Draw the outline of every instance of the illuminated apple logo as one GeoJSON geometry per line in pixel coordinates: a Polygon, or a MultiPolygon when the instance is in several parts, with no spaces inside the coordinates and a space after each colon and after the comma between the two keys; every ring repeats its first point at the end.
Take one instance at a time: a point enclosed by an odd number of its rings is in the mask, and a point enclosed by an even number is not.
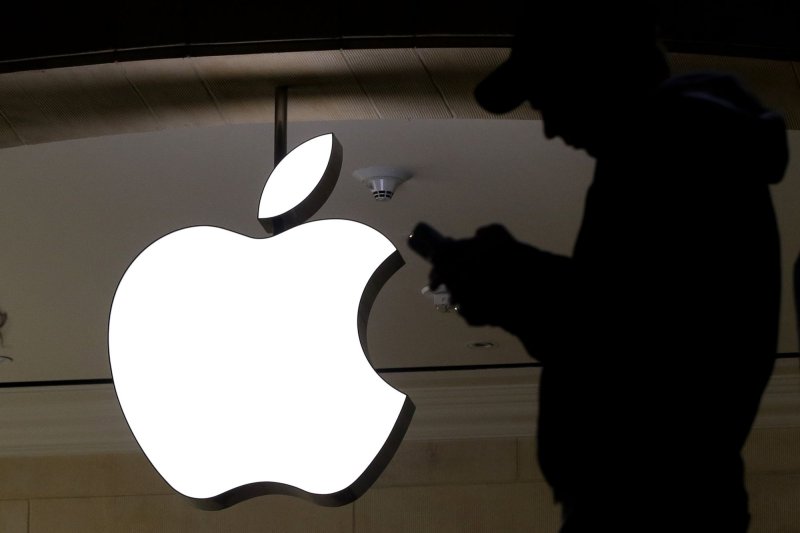
{"type": "Polygon", "coordinates": [[[172,487],[205,508],[223,508],[252,497],[269,493],[298,495],[322,505],[343,505],[356,499],[373,483],[393,455],[408,427],[414,407],[410,400],[378,377],[366,357],[366,321],[379,287],[404,263],[392,243],[374,229],[350,220],[321,220],[302,224],[326,201],[339,175],[343,148],[331,133],[307,141],[288,154],[272,172],[260,201],[259,218],[272,237],[257,240],[215,227],[200,226],[179,230],[157,240],[135,259],[120,282],[112,304],[109,326],[109,353],[116,392],[130,428],[151,463],[172,487]]]}

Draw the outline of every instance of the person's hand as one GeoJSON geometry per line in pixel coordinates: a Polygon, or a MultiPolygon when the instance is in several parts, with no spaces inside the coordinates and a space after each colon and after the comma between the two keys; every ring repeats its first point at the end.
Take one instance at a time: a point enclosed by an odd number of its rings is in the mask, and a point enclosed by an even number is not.
{"type": "Polygon", "coordinates": [[[435,249],[430,258],[433,267],[429,277],[429,287],[434,290],[444,284],[451,296],[451,302],[470,325],[485,325],[508,326],[509,318],[513,316],[516,296],[515,287],[519,287],[524,280],[518,278],[526,274],[524,266],[532,248],[515,240],[503,226],[497,224],[479,228],[473,238],[460,240],[448,239],[435,249]]]}
{"type": "Polygon", "coordinates": [[[502,226],[495,224],[478,229],[474,238],[459,240],[444,237],[422,222],[408,240],[411,248],[431,262],[432,268],[429,277],[429,286],[433,291],[444,284],[450,294],[451,303],[471,326],[488,325],[501,327],[519,338],[532,356],[542,361],[556,353],[563,352],[572,338],[567,326],[571,323],[570,316],[580,305],[576,299],[576,277],[571,259],[545,251],[518,241],[502,226]]]}

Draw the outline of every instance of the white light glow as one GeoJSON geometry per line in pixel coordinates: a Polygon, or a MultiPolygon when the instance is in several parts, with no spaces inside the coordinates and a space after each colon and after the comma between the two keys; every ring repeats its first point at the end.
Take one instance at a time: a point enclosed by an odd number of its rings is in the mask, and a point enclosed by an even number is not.
{"type": "MultiPolygon", "coordinates": [[[[395,446],[413,410],[405,395],[388,386],[374,371],[361,348],[358,311],[365,288],[379,266],[397,251],[388,239],[365,225],[349,220],[323,220],[285,228],[272,238],[254,239],[219,228],[202,226],[180,230],[160,238],[137,257],[120,282],[112,306],[109,325],[109,353],[116,392],[131,430],[155,468],[179,493],[205,501],[253,483],[293,487],[311,495],[329,495],[313,501],[347,503],[372,480],[385,464],[388,442],[395,446]]],[[[327,168],[330,177],[341,163],[340,146],[331,133],[307,141],[287,155],[266,182],[258,217],[264,219],[284,214],[301,204],[314,190],[327,168]]],[[[241,499],[257,495],[250,489],[241,499]]]]}
{"type": "Polygon", "coordinates": [[[172,233],[155,242],[136,259],[121,281],[112,306],[109,335],[111,362],[116,390],[132,431],[155,467],[177,491],[195,498],[208,498],[250,482],[271,481],[293,485],[311,493],[326,494],[345,489],[365,470],[388,438],[406,397],[389,386],[376,374],[363,353],[356,323],[358,306],[365,284],[375,270],[395,249],[387,239],[367,226],[347,220],[325,220],[305,224],[268,239],[253,239],[214,227],[195,227],[172,233]]]}
{"type": "Polygon", "coordinates": [[[290,210],[299,204],[309,195],[320,180],[328,163],[332,151],[333,141],[333,134],[325,134],[305,142],[294,149],[277,165],[271,174],[263,191],[259,207],[258,217],[264,219],[278,216],[290,210]]]}

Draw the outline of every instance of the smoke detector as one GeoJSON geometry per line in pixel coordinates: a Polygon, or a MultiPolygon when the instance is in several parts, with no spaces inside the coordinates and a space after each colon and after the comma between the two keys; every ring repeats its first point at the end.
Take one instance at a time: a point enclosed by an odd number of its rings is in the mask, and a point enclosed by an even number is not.
{"type": "Polygon", "coordinates": [[[370,189],[375,200],[382,201],[387,201],[392,198],[397,187],[402,183],[412,177],[412,173],[405,169],[389,166],[373,166],[354,171],[354,176],[367,186],[370,189]]]}

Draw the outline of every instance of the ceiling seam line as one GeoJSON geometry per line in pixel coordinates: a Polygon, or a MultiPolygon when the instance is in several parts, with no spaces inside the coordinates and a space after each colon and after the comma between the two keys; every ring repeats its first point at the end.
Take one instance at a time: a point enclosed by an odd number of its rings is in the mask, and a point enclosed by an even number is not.
{"type": "Polygon", "coordinates": [[[116,63],[122,74],[122,75],[128,84],[135,93],[143,105],[147,108],[148,112],[158,128],[161,129],[161,124],[156,113],[139,89],[136,85],[128,76],[125,66],[120,63],[116,63]]]}
{"type": "MultiPolygon", "coordinates": [[[[372,368],[378,374],[420,373],[425,372],[498,370],[542,368],[543,364],[537,361],[515,363],[498,363],[463,365],[423,366],[411,367],[394,367],[372,368]]],[[[50,387],[61,387],[95,385],[114,385],[113,378],[98,378],[96,379],[58,380],[46,381],[12,382],[0,382],[0,389],[50,387]]],[[[776,355],[776,360],[791,359],[800,359],[800,352],[783,352],[776,355]]]]}
{"type": "Polygon", "coordinates": [[[189,62],[193,72],[197,78],[200,82],[207,94],[211,99],[217,113],[220,118],[224,123],[228,123],[223,113],[219,102],[216,96],[210,87],[205,79],[201,75],[196,68],[195,59],[192,57],[187,58],[189,62]]]}
{"type": "Polygon", "coordinates": [[[344,50],[339,50],[340,53],[348,69],[351,74],[364,95],[366,97],[378,118],[378,119],[383,120],[384,118],[373,100],[371,96],[363,85],[360,80],[347,57],[344,50]]]}
{"type": "Polygon", "coordinates": [[[435,80],[427,65],[419,53],[419,49],[415,47],[413,50],[415,55],[422,66],[432,85],[433,85],[440,97],[451,118],[451,119],[456,117],[446,98],[442,90],[435,80]]]}
{"type": "Polygon", "coordinates": [[[22,137],[12,123],[8,118],[2,108],[0,108],[0,117],[7,125],[21,145],[27,145],[26,141],[22,137]]]}

